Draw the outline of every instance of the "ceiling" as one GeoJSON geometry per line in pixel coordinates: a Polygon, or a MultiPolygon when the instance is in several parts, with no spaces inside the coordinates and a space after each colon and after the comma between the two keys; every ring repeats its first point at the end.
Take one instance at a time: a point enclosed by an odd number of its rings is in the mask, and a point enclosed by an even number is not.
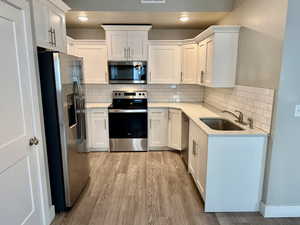
{"type": "Polygon", "coordinates": [[[69,11],[66,16],[67,28],[99,28],[101,24],[152,24],[154,29],[200,29],[205,28],[211,25],[215,24],[225,16],[229,12],[190,12],[186,13],[182,12],[125,12],[93,11],[69,11]],[[189,21],[184,23],[179,21],[179,17],[183,15],[187,15],[190,19],[189,21]],[[86,22],[80,22],[77,17],[82,15],[86,16],[90,19],[86,22]]]}

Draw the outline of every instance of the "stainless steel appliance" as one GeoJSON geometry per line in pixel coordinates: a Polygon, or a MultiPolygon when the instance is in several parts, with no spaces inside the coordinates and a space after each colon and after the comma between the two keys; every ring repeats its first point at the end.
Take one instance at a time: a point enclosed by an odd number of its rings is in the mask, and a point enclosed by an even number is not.
{"type": "Polygon", "coordinates": [[[134,84],[143,84],[147,83],[147,62],[145,61],[109,61],[108,63],[109,77],[109,83],[114,84],[125,84],[129,83],[134,84]]]}
{"type": "Polygon", "coordinates": [[[147,151],[147,138],[148,134],[147,115],[147,91],[135,91],[131,92],[123,91],[113,91],[113,101],[112,105],[108,108],[109,114],[109,126],[110,148],[111,151],[147,151]]]}
{"type": "Polygon", "coordinates": [[[186,144],[181,152],[181,156],[188,170],[189,158],[189,117],[183,113],[182,115],[183,119],[182,128],[184,132],[182,132],[183,137],[184,141],[186,144]]]}
{"type": "Polygon", "coordinates": [[[86,147],[85,105],[84,93],[81,86],[82,76],[82,59],[77,57],[67,55],[60,53],[46,51],[40,48],[38,54],[42,98],[47,150],[52,200],[57,212],[65,211],[72,206],[88,182],[89,178],[89,165],[86,147]]]}

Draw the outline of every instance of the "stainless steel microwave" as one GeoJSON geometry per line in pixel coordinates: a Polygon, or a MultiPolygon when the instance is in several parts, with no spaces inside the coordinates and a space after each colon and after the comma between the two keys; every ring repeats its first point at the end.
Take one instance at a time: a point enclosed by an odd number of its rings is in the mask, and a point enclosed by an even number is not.
{"type": "Polygon", "coordinates": [[[109,83],[114,84],[146,84],[147,82],[147,62],[145,61],[109,61],[108,63],[109,79],[109,83]]]}

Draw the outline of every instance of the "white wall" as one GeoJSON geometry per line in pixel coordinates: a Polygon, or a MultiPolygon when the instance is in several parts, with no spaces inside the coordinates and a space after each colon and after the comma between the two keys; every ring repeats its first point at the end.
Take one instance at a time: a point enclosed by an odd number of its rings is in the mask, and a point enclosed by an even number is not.
{"type": "Polygon", "coordinates": [[[203,11],[230,11],[232,8],[232,4],[233,0],[166,0],[166,4],[140,4],[140,0],[99,0],[64,0],[73,10],[88,11],[203,11]]]}
{"type": "Polygon", "coordinates": [[[269,164],[268,177],[266,181],[266,195],[264,200],[267,205],[280,206],[297,206],[299,207],[297,216],[300,216],[300,173],[300,117],[294,117],[295,104],[300,104],[300,91],[299,87],[300,81],[300,69],[299,65],[300,39],[300,0],[288,0],[288,12],[283,51],[281,74],[279,84],[278,97],[276,111],[276,117],[274,120],[274,129],[272,150],[269,164]]]}
{"type": "Polygon", "coordinates": [[[280,73],[281,65],[282,46],[284,34],[287,6],[287,0],[236,0],[234,4],[234,8],[232,12],[221,21],[220,24],[236,24],[244,26],[241,30],[239,46],[239,51],[237,71],[237,84],[240,85],[267,88],[277,88],[280,73]]]}
{"type": "MultiPolygon", "coordinates": [[[[199,29],[151,29],[149,32],[149,40],[179,40],[192,38],[198,35],[203,30],[199,29]]],[[[104,40],[105,38],[105,31],[101,28],[96,29],[92,28],[68,28],[67,31],[67,35],[73,38],[74,39],[87,39],[104,40]]]]}

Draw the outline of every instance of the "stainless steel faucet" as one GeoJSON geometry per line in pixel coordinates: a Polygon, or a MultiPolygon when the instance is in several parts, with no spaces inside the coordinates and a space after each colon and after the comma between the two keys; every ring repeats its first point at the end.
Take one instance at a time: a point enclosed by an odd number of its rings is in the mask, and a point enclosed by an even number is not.
{"type": "Polygon", "coordinates": [[[227,110],[224,110],[221,112],[226,113],[227,113],[235,117],[236,119],[235,121],[241,124],[246,125],[246,123],[244,121],[244,116],[242,112],[237,110],[234,111],[239,114],[237,116],[236,114],[232,112],[227,110]]]}

